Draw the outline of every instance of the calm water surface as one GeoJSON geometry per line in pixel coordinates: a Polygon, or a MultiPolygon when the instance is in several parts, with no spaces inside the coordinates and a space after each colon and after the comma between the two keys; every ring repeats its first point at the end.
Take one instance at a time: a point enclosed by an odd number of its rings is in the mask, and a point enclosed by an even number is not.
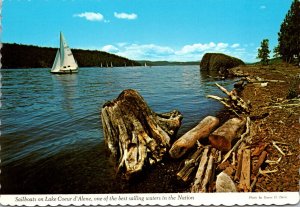
{"type": "Polygon", "coordinates": [[[1,193],[98,193],[115,192],[118,187],[112,184],[119,182],[114,179],[114,170],[108,159],[103,140],[103,135],[100,117],[101,106],[107,101],[114,99],[125,89],[131,88],[137,90],[144,98],[152,110],[156,112],[167,112],[177,108],[183,115],[183,124],[179,131],[178,136],[184,133],[195,125],[206,115],[214,115],[223,106],[204,97],[209,94],[222,95],[214,85],[215,81],[230,89],[233,80],[217,81],[204,74],[200,74],[199,66],[177,66],[167,67],[160,67],[110,68],[82,68],[78,74],[64,75],[56,75],[50,74],[48,69],[21,69],[1,70],[2,77],[1,138],[1,193]]]}

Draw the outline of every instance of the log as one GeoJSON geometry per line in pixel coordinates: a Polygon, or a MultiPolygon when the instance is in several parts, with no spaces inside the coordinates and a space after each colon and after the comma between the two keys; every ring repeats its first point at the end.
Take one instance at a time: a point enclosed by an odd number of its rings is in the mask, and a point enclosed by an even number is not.
{"type": "Polygon", "coordinates": [[[230,150],[232,141],[233,140],[239,136],[241,131],[245,125],[246,121],[244,118],[234,118],[230,119],[217,129],[209,136],[209,140],[212,146],[223,152],[226,152],[230,150]]]}
{"type": "Polygon", "coordinates": [[[204,148],[201,146],[200,146],[189,159],[185,160],[183,168],[177,173],[177,179],[186,182],[189,180],[191,175],[198,165],[199,163],[200,157],[201,159],[201,154],[204,148]]]}
{"type": "Polygon", "coordinates": [[[241,173],[240,177],[239,188],[246,192],[250,192],[251,190],[250,182],[251,170],[250,172],[251,166],[251,157],[250,159],[251,154],[250,149],[245,149],[243,152],[243,157],[241,173]]]}
{"type": "Polygon", "coordinates": [[[126,179],[130,179],[134,175],[141,171],[145,165],[150,165],[155,163],[161,161],[170,146],[170,141],[172,137],[174,137],[181,124],[182,117],[179,111],[173,111],[169,113],[162,114],[158,114],[152,111],[139,93],[134,90],[129,89],[123,91],[114,101],[109,101],[103,105],[101,112],[101,117],[104,135],[106,144],[115,162],[117,173],[122,173],[126,179]]]}
{"type": "Polygon", "coordinates": [[[240,180],[241,171],[242,167],[243,153],[242,149],[241,151],[240,149],[238,152],[238,162],[237,169],[235,173],[234,180],[236,181],[240,180]]]}
{"type": "Polygon", "coordinates": [[[258,161],[254,167],[252,171],[255,176],[258,172],[260,167],[264,162],[267,156],[267,152],[265,151],[263,151],[259,157],[258,161]]]}
{"type": "Polygon", "coordinates": [[[246,131],[243,133],[238,141],[231,149],[230,151],[225,154],[227,155],[225,155],[223,160],[222,163],[224,162],[230,157],[231,153],[233,153],[239,146],[244,140],[247,135],[248,137],[248,135],[250,132],[250,119],[248,116],[246,119],[246,131]]]}
{"type": "Polygon", "coordinates": [[[194,182],[191,188],[191,192],[200,192],[201,188],[201,184],[203,179],[204,171],[205,173],[206,165],[208,160],[208,156],[209,148],[211,147],[206,147],[203,152],[199,166],[196,174],[194,182]]]}
{"type": "Polygon", "coordinates": [[[215,148],[212,148],[209,158],[205,173],[204,178],[202,181],[201,193],[202,192],[207,192],[207,186],[209,182],[211,179],[211,177],[213,173],[214,162],[216,150],[215,148]]]}
{"type": "Polygon", "coordinates": [[[206,116],[203,120],[199,122],[197,126],[196,126],[192,129],[179,138],[172,146],[169,152],[170,156],[173,158],[179,158],[183,156],[188,150],[195,146],[195,145],[197,141],[202,139],[208,137],[211,131],[215,129],[219,123],[219,119],[215,117],[211,116],[206,116]]]}

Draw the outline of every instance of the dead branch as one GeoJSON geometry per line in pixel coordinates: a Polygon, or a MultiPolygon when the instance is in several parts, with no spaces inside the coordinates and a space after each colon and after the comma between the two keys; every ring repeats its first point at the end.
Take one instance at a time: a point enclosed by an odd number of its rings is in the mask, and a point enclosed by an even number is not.
{"type": "Polygon", "coordinates": [[[254,167],[252,171],[255,176],[259,171],[259,169],[264,162],[266,158],[267,154],[267,152],[265,151],[263,151],[260,156],[258,160],[258,161],[254,167]]]}
{"type": "Polygon", "coordinates": [[[263,170],[259,169],[259,173],[263,175],[264,175],[277,172],[278,170],[277,169],[273,170],[263,170]]]}
{"type": "Polygon", "coordinates": [[[217,83],[215,85],[224,93],[229,97],[227,98],[221,98],[217,96],[213,95],[208,95],[207,97],[218,101],[221,103],[234,113],[235,115],[240,116],[239,113],[244,113],[248,114],[249,112],[249,107],[247,103],[241,98],[238,95],[237,97],[237,93],[235,89],[230,92],[225,88],[217,83]]]}
{"type": "Polygon", "coordinates": [[[280,160],[281,162],[282,156],[279,158],[277,158],[279,159],[275,161],[271,160],[266,160],[265,162],[271,165],[274,164],[279,164],[280,160]]]}
{"type": "Polygon", "coordinates": [[[286,156],[284,152],[278,147],[274,141],[272,141],[272,145],[284,156],[286,156]]]}

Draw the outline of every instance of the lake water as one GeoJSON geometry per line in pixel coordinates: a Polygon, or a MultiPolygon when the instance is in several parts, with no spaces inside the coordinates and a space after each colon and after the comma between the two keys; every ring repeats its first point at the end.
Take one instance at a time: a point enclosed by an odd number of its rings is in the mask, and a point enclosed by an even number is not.
{"type": "Polygon", "coordinates": [[[102,105],[107,101],[114,99],[125,89],[135,89],[142,95],[152,110],[156,112],[167,112],[177,108],[183,115],[183,123],[178,133],[178,137],[191,128],[207,115],[214,115],[223,107],[218,103],[205,97],[209,94],[222,95],[220,91],[213,84],[217,82],[230,89],[234,80],[217,81],[209,76],[200,73],[198,66],[165,66],[163,67],[105,68],[81,68],[78,74],[64,75],[56,75],[50,74],[48,69],[19,69],[1,70],[2,79],[1,135],[1,194],[30,193],[98,193],[117,192],[119,181],[114,178],[114,169],[108,158],[104,144],[100,113],[102,105]]]}

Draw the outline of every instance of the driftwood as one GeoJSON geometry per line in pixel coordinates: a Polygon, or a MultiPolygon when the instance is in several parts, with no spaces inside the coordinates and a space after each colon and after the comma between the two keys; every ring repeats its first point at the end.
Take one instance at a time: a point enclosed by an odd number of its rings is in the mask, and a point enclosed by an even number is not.
{"type": "Polygon", "coordinates": [[[285,83],[285,81],[281,80],[274,80],[261,78],[257,76],[258,77],[252,78],[254,77],[246,77],[245,80],[247,80],[248,83],[262,83],[266,82],[279,83],[285,83]]]}
{"type": "Polygon", "coordinates": [[[246,192],[252,191],[251,190],[250,180],[251,172],[251,156],[250,149],[245,149],[243,152],[243,157],[241,173],[240,178],[239,188],[246,192]]]}
{"type": "Polygon", "coordinates": [[[206,116],[203,120],[199,122],[199,124],[179,138],[172,146],[169,152],[170,156],[174,158],[179,158],[185,154],[190,148],[194,147],[197,141],[202,139],[208,137],[211,131],[215,129],[219,123],[219,119],[215,117],[211,116],[206,116]]]}
{"type": "Polygon", "coordinates": [[[204,178],[202,181],[201,190],[201,192],[207,192],[207,186],[211,180],[211,178],[213,174],[214,163],[216,150],[215,148],[212,148],[211,151],[208,162],[205,173],[204,178]]]}
{"type": "Polygon", "coordinates": [[[267,152],[265,151],[263,151],[259,157],[258,161],[255,166],[254,166],[252,171],[255,176],[258,172],[260,167],[264,162],[267,156],[267,152]]]}
{"type": "Polygon", "coordinates": [[[204,148],[200,146],[197,149],[189,159],[185,160],[183,168],[177,173],[177,179],[186,182],[191,179],[191,175],[198,165],[199,163],[200,157],[201,159],[201,154],[204,148]]]}
{"type": "Polygon", "coordinates": [[[249,114],[249,104],[247,103],[241,98],[237,95],[237,91],[235,90],[230,91],[232,92],[227,91],[227,89],[223,87],[216,83],[216,86],[224,93],[229,97],[227,98],[221,98],[217,96],[211,95],[206,96],[209,98],[211,98],[217,100],[225,106],[230,110],[236,115],[239,116],[240,113],[249,114]]]}
{"type": "Polygon", "coordinates": [[[240,150],[238,152],[238,160],[237,169],[235,173],[234,180],[236,181],[240,180],[241,171],[242,167],[243,156],[243,152],[244,151],[240,150]]]}
{"type": "Polygon", "coordinates": [[[248,116],[246,119],[246,131],[243,133],[238,141],[231,149],[228,153],[225,154],[227,155],[225,155],[223,160],[222,163],[224,162],[230,157],[231,153],[233,153],[239,146],[244,140],[245,142],[245,137],[248,136],[249,132],[250,134],[250,119],[248,116]]]}
{"type": "Polygon", "coordinates": [[[247,121],[243,118],[232,118],[226,122],[220,127],[213,132],[209,137],[209,140],[212,146],[216,148],[221,151],[226,152],[230,150],[231,148],[231,143],[233,139],[237,138],[240,134],[240,133],[246,122],[247,121]]]}
{"type": "Polygon", "coordinates": [[[284,156],[285,156],[285,153],[281,150],[282,149],[278,147],[276,143],[277,142],[272,141],[272,145],[284,156]]]}
{"type": "Polygon", "coordinates": [[[122,92],[117,99],[108,102],[103,105],[101,116],[105,140],[106,143],[113,157],[116,162],[117,172],[122,172],[128,180],[133,175],[141,171],[145,164],[152,164],[161,161],[164,154],[166,154],[167,150],[170,146],[170,139],[174,136],[181,124],[182,115],[178,111],[174,111],[170,113],[162,114],[158,114],[152,111],[141,96],[134,90],[129,89],[122,92]]]}
{"type": "Polygon", "coordinates": [[[196,174],[194,182],[191,188],[191,192],[200,192],[201,188],[201,184],[203,179],[203,176],[205,172],[206,166],[208,161],[208,157],[209,147],[206,147],[203,152],[199,166],[196,174]]]}

